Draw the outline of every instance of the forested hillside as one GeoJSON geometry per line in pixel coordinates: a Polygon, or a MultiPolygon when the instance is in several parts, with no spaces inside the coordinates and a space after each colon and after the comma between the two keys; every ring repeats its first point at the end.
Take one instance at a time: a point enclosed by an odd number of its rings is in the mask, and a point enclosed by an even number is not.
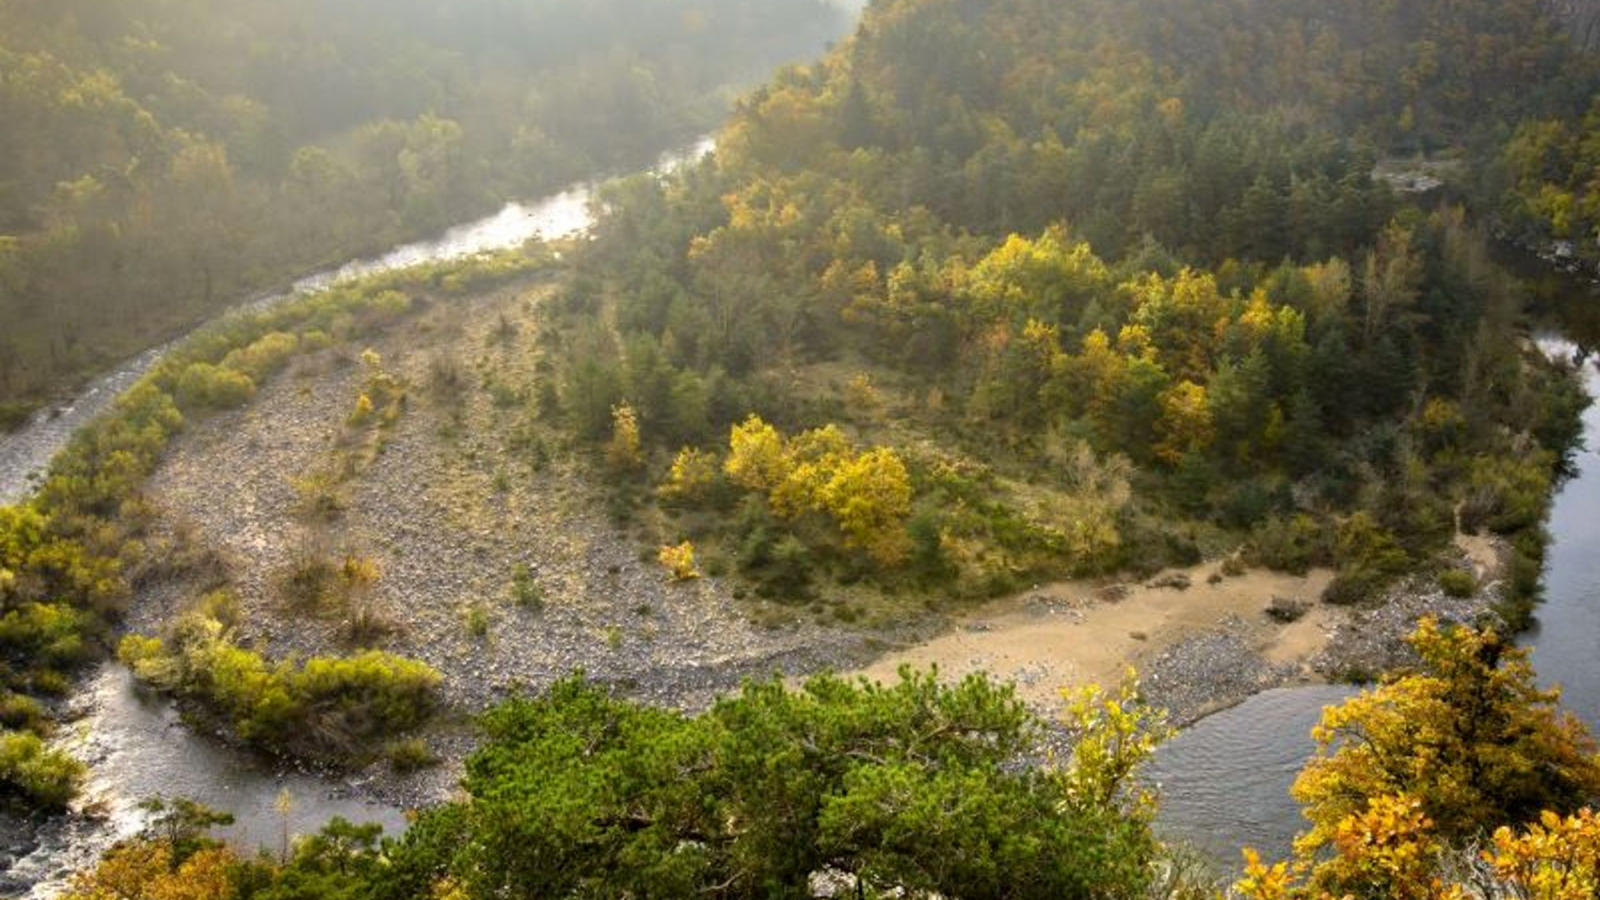
{"type": "Polygon", "coordinates": [[[572,294],[574,340],[563,410],[579,435],[615,439],[615,408],[650,453],[633,468],[669,506],[663,538],[705,541],[780,594],[802,589],[819,568],[965,594],[1004,591],[1027,579],[1181,563],[1246,540],[1253,561],[1293,570],[1329,563],[1342,571],[1328,598],[1355,602],[1431,558],[1459,527],[1517,536],[1513,618],[1536,592],[1542,511],[1560,461],[1575,436],[1576,387],[1516,341],[1521,294],[1489,260],[1485,235],[1460,209],[1410,207],[1371,174],[1378,158],[1438,152],[1472,174],[1495,170],[1502,141],[1525,115],[1581,110],[1596,71],[1537,2],[1135,3],[945,0],[873,3],[853,38],[816,65],[790,68],[742,101],[721,136],[716,162],[669,184],[640,179],[616,189],[572,294]],[[615,328],[585,326],[594,309],[615,328]]]}
{"type": "Polygon", "coordinates": [[[776,62],[813,53],[842,28],[841,13],[823,0],[530,2],[392,2],[137,0],[115,3],[6,0],[0,9],[0,320],[0,402],[13,420],[28,403],[96,368],[130,355],[253,288],[437,229],[506,199],[528,197],[574,179],[648,161],[668,145],[702,132],[722,116],[732,85],[758,79],[776,62]]]}

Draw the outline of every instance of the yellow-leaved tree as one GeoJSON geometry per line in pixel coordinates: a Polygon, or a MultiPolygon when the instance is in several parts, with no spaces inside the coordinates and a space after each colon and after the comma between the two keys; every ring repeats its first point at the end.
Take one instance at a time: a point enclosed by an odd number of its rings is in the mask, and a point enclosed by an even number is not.
{"type": "Polygon", "coordinates": [[[607,460],[613,468],[626,471],[637,469],[643,465],[643,460],[640,433],[636,412],[629,404],[623,403],[612,408],[612,434],[606,449],[607,460]]]}
{"type": "Polygon", "coordinates": [[[1270,865],[1247,849],[1245,876],[1233,889],[1247,900],[1330,900],[1351,896],[1403,900],[1464,900],[1469,897],[1514,897],[1529,900],[1591,900],[1600,874],[1600,828],[1587,805],[1600,796],[1600,755],[1580,722],[1556,707],[1557,692],[1538,689],[1526,652],[1488,630],[1445,626],[1425,618],[1410,639],[1421,664],[1327,711],[1313,734],[1320,748],[1291,788],[1312,826],[1295,841],[1295,859],[1270,865]],[[1496,828],[1492,850],[1474,851],[1476,840],[1496,828]]]}
{"type": "Polygon", "coordinates": [[[666,478],[656,491],[663,500],[675,502],[693,503],[703,498],[717,482],[717,461],[713,455],[697,448],[685,447],[677,453],[666,478]]]}
{"type": "Polygon", "coordinates": [[[800,434],[788,442],[786,447],[787,471],[784,477],[772,490],[769,498],[774,512],[785,518],[793,518],[808,512],[826,509],[826,488],[840,468],[849,461],[854,451],[850,440],[836,425],[830,424],[800,434]]]}
{"type": "Polygon", "coordinates": [[[64,900],[222,900],[236,895],[232,877],[239,862],[229,850],[217,847],[201,849],[180,863],[174,858],[173,847],[169,842],[140,839],[119,846],[109,851],[95,867],[75,875],[69,888],[62,896],[64,900]]]}
{"type": "Polygon", "coordinates": [[[783,439],[774,427],[752,414],[746,421],[731,428],[728,456],[724,462],[724,472],[733,483],[748,489],[769,492],[782,482],[788,473],[789,463],[783,439]]]}
{"type": "Polygon", "coordinates": [[[1448,839],[1465,838],[1491,827],[1534,821],[1544,809],[1568,813],[1600,794],[1600,763],[1595,744],[1577,719],[1557,707],[1558,691],[1539,689],[1525,651],[1490,630],[1442,626],[1432,618],[1423,620],[1409,641],[1420,657],[1420,665],[1325,712],[1313,735],[1320,748],[1291,788],[1313,826],[1297,843],[1309,851],[1331,843],[1342,819],[1363,812],[1373,798],[1403,794],[1417,799],[1438,833],[1448,839]]]}
{"type": "Polygon", "coordinates": [[[840,465],[822,492],[826,506],[850,545],[863,550],[883,565],[897,565],[905,559],[910,547],[905,522],[911,510],[911,488],[909,475],[903,462],[891,448],[876,448],[840,465]]]}
{"type": "Polygon", "coordinates": [[[1157,428],[1160,441],[1154,449],[1155,456],[1170,464],[1177,465],[1187,453],[1201,451],[1211,444],[1215,431],[1214,422],[1205,387],[1185,379],[1169,389],[1160,396],[1162,415],[1157,428]]]}
{"type": "Polygon", "coordinates": [[[668,571],[674,581],[686,581],[699,578],[700,574],[695,563],[693,543],[687,540],[677,545],[665,545],[659,548],[658,560],[668,571]]]}

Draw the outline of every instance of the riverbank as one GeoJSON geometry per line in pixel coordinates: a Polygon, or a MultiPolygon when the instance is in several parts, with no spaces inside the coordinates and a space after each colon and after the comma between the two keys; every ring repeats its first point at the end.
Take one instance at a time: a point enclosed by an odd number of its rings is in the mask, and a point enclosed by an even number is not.
{"type": "MultiPolygon", "coordinates": [[[[435,237],[401,245],[341,264],[327,266],[295,280],[280,292],[270,289],[247,294],[231,307],[216,312],[210,322],[239,311],[265,309],[290,298],[319,291],[346,280],[432,262],[440,262],[516,247],[531,239],[553,240],[569,237],[586,229],[592,221],[589,205],[595,187],[607,176],[599,172],[594,178],[566,186],[562,191],[537,201],[506,203],[492,215],[447,229],[435,237]]],[[[184,336],[204,326],[197,321],[74,390],[71,397],[56,397],[33,412],[11,432],[0,431],[0,504],[18,503],[33,492],[55,454],[64,447],[72,435],[108,410],[112,402],[153,368],[184,336]]],[[[651,172],[666,172],[702,158],[715,148],[714,136],[703,135],[659,156],[651,172]]]]}
{"type": "Polygon", "coordinates": [[[1061,581],[992,603],[957,618],[948,632],[924,643],[892,651],[859,672],[871,678],[890,679],[900,666],[936,667],[952,679],[977,671],[1016,682],[1020,697],[1049,718],[1061,711],[1061,689],[1118,682],[1130,666],[1138,671],[1149,701],[1168,710],[1171,722],[1181,727],[1274,687],[1369,679],[1409,661],[1405,638],[1424,615],[1457,622],[1479,622],[1489,614],[1500,587],[1501,556],[1495,539],[1462,535],[1451,552],[1452,563],[1473,568],[1482,587],[1468,598],[1449,597],[1428,574],[1405,579],[1368,604],[1352,607],[1331,606],[1318,601],[1333,574],[1323,569],[1299,576],[1255,570],[1228,577],[1225,566],[1215,562],[1163,573],[1143,583],[1061,581]]]}

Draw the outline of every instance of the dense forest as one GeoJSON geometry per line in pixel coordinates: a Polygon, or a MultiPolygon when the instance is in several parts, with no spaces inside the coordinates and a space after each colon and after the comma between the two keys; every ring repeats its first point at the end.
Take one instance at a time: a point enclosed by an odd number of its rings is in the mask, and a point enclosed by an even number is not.
{"type": "Polygon", "coordinates": [[[664,147],[704,132],[723,115],[732,85],[757,80],[777,61],[813,53],[843,27],[838,9],[822,0],[719,3],[708,0],[569,2],[232,2],[149,0],[113,3],[8,0],[0,5],[0,204],[0,314],[8,324],[0,343],[0,424],[15,423],[26,409],[88,373],[129,356],[254,289],[445,227],[508,199],[531,197],[573,180],[648,162],[664,147]]]}
{"type": "Polygon", "coordinates": [[[853,38],[815,65],[791,67],[741,101],[721,136],[716,161],[670,182],[639,178],[615,187],[568,298],[568,363],[562,396],[548,398],[579,436],[612,443],[609,460],[640,487],[620,490],[619,516],[663,506],[662,543],[698,542],[778,596],[803,595],[820,572],[925,594],[988,595],[1060,574],[1158,569],[1246,543],[1248,561],[1294,571],[1329,564],[1341,571],[1327,599],[1354,603],[1429,561],[1457,529],[1513,535],[1518,553],[1506,615],[1522,622],[1536,592],[1545,503],[1585,402],[1569,378],[1515,340],[1523,297],[1491,260],[1484,224],[1455,206],[1405,204],[1373,170],[1421,155],[1461,171],[1455,190],[1489,217],[1518,190],[1499,181],[1520,124],[1538,115],[1581,116],[1597,71],[1538,3],[1123,3],[953,2],[872,4],[853,38]]]}

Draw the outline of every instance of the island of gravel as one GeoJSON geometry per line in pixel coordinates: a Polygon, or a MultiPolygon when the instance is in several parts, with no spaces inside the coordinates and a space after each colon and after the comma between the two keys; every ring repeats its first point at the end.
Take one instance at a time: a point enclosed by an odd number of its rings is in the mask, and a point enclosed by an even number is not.
{"type": "Polygon", "coordinates": [[[1371,607],[1336,610],[1316,603],[1328,573],[1255,579],[1213,562],[1140,584],[1069,582],[1039,587],[953,616],[930,612],[897,625],[850,626],[746,596],[735,578],[669,581],[640,530],[607,515],[603,468],[536,408],[539,385],[557,371],[546,355],[562,352],[539,312],[558,284],[547,275],[474,296],[431,304],[363,345],[336,345],[299,356],[243,409],[205,419],[175,441],[145,490],[158,515],[156,541],[192,560],[138,587],[124,627],[152,635],[209,591],[226,585],[239,601],[238,639],[276,659],[340,653],[368,644],[421,660],[443,673],[442,695],[449,710],[425,737],[444,764],[408,774],[379,762],[355,780],[365,793],[405,807],[423,806],[449,797],[474,740],[468,717],[515,693],[535,693],[576,670],[639,701],[693,711],[755,677],[845,671],[886,678],[901,664],[936,665],[949,676],[980,670],[1017,683],[1024,700],[1051,716],[1059,688],[1140,668],[1150,697],[1182,725],[1272,686],[1375,674],[1405,659],[1403,638],[1423,613],[1466,622],[1483,617],[1497,593],[1494,546],[1462,541],[1462,561],[1476,564],[1483,587],[1469,599],[1446,598],[1426,577],[1414,578],[1371,607]],[[308,610],[286,597],[285,583],[307,559],[359,559],[377,573],[360,600],[367,636],[353,641],[349,610],[308,610]],[[408,387],[404,407],[355,462],[348,424],[374,363],[408,387]],[[998,661],[958,639],[968,635],[1006,643],[1017,626],[1036,630],[1030,657],[998,661]],[[1132,594],[1166,624],[1132,627],[1112,611],[1132,594]],[[1101,665],[1074,665],[1074,647],[1110,647],[1101,665]],[[320,478],[336,500],[308,510],[307,484],[320,478]],[[1309,615],[1283,616],[1282,604],[1309,615]]]}

